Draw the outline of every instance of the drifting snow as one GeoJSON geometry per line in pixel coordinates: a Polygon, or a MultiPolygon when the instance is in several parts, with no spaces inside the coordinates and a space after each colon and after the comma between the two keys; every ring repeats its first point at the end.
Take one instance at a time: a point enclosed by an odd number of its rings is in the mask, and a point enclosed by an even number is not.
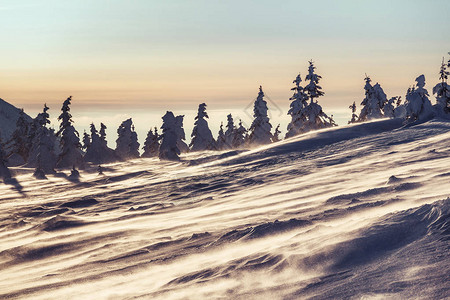
{"type": "Polygon", "coordinates": [[[35,180],[30,169],[12,168],[18,182],[0,185],[0,298],[17,297],[38,299],[65,298],[258,298],[312,299],[347,298],[447,298],[450,294],[448,244],[449,235],[450,123],[437,120],[406,127],[396,119],[371,122],[312,132],[249,151],[212,152],[193,152],[181,156],[181,162],[160,161],[156,158],[143,158],[103,166],[104,176],[89,168],[81,172],[77,182],[70,181],[66,172],[49,175],[47,180],[35,180]]]}

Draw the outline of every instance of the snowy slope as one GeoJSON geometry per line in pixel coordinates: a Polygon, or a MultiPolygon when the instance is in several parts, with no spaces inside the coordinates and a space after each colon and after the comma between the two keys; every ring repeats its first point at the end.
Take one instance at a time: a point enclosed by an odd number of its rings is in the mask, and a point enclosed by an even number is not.
{"type": "Polygon", "coordinates": [[[441,299],[450,297],[449,221],[450,205],[450,122],[435,120],[405,128],[397,120],[384,120],[310,133],[246,152],[200,152],[184,155],[182,163],[164,162],[152,158],[105,165],[105,176],[98,176],[94,169],[81,172],[81,181],[70,181],[66,173],[48,177],[48,181],[35,181],[28,169],[15,169],[18,183],[0,186],[0,279],[0,298],[58,299],[62,298],[95,299],[149,299],[210,298],[251,299],[347,298],[412,299],[441,299]]]}
{"type": "MultiPolygon", "coordinates": [[[[0,136],[3,141],[4,142],[8,140],[16,127],[16,122],[19,116],[19,109],[0,98],[0,136]]],[[[29,121],[31,122],[31,117],[27,116],[29,121]]]]}

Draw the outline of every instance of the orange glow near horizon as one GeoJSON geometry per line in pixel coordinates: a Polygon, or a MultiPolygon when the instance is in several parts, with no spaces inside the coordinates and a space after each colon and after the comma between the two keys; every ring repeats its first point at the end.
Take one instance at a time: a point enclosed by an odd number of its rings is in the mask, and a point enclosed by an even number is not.
{"type": "MultiPolygon", "coordinates": [[[[52,106],[59,106],[67,96],[72,95],[77,105],[99,109],[147,108],[170,109],[195,109],[199,103],[206,102],[210,108],[243,108],[256,97],[258,86],[262,85],[266,94],[280,105],[288,104],[293,80],[299,72],[305,76],[310,58],[315,61],[325,96],[318,100],[326,108],[345,108],[354,101],[358,103],[363,99],[364,73],[371,75],[373,82],[379,82],[388,96],[403,95],[418,75],[425,74],[429,92],[437,82],[441,59],[450,48],[450,40],[441,38],[447,34],[450,20],[436,12],[437,2],[429,5],[416,1],[379,1],[375,3],[357,3],[350,1],[314,3],[298,1],[283,4],[246,2],[208,3],[201,1],[164,3],[138,0],[130,4],[100,0],[92,1],[88,8],[72,1],[44,2],[25,0],[19,5],[14,1],[7,0],[0,7],[0,26],[7,29],[2,32],[2,47],[0,51],[3,61],[0,67],[0,97],[17,106],[27,108],[39,107],[45,102],[52,106]],[[420,15],[421,23],[416,22],[420,15]]],[[[450,2],[439,0],[442,13],[450,2]]]]}

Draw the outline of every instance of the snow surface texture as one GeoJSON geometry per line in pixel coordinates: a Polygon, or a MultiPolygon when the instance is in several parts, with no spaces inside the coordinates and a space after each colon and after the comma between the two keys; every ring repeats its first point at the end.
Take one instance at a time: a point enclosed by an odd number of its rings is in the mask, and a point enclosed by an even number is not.
{"type": "Polygon", "coordinates": [[[450,296],[449,222],[450,210],[450,122],[435,120],[402,128],[402,121],[393,119],[369,122],[312,132],[249,151],[197,152],[181,155],[182,162],[160,161],[156,158],[143,158],[103,166],[103,176],[93,169],[80,170],[80,178],[69,177],[67,172],[48,176],[48,180],[35,180],[30,169],[12,168],[16,175],[17,184],[0,184],[0,298],[55,299],[73,298],[82,299],[181,299],[281,299],[373,299],[444,299],[450,296]]]}

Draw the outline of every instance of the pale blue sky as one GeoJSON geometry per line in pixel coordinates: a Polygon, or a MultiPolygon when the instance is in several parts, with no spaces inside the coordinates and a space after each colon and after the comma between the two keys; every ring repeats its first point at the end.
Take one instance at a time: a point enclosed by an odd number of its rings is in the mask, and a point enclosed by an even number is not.
{"type": "Polygon", "coordinates": [[[375,82],[379,82],[389,96],[402,95],[418,75],[425,73],[429,91],[437,80],[440,61],[450,49],[450,0],[415,1],[227,1],[71,0],[0,0],[0,57],[0,97],[14,104],[33,111],[46,102],[57,110],[67,95],[73,95],[74,108],[87,110],[88,105],[97,109],[151,109],[155,111],[193,109],[201,102],[206,102],[211,110],[228,108],[243,109],[256,97],[258,86],[262,84],[267,95],[283,109],[288,106],[292,81],[299,72],[305,75],[308,60],[314,59],[321,75],[325,96],[319,101],[328,110],[344,111],[352,101],[362,101],[364,73],[368,73],[375,82]]]}

